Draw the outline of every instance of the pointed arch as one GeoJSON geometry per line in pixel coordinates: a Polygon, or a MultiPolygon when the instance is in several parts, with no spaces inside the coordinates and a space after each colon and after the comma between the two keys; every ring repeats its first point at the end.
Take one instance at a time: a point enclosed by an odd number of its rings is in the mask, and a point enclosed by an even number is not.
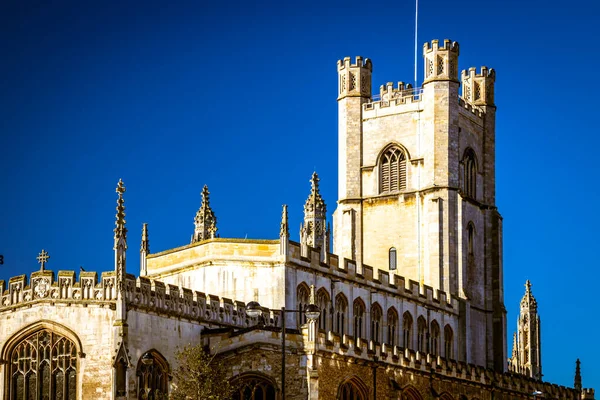
{"type": "Polygon", "coordinates": [[[365,320],[366,306],[363,300],[359,297],[354,300],[353,305],[354,330],[353,333],[355,339],[362,338],[364,339],[365,329],[365,320]]]}
{"type": "Polygon", "coordinates": [[[412,342],[413,318],[409,311],[405,311],[403,315],[403,347],[406,348],[412,349],[412,342]]]}
{"type": "Polygon", "coordinates": [[[348,317],[348,301],[343,293],[337,293],[335,300],[335,309],[334,307],[335,318],[334,323],[335,327],[334,331],[340,335],[343,335],[347,333],[346,325],[348,317]]]}
{"type": "Polygon", "coordinates": [[[398,325],[398,313],[395,307],[392,306],[388,309],[387,314],[387,342],[390,346],[394,346],[398,343],[397,339],[398,325]]]}
{"type": "Polygon", "coordinates": [[[77,394],[79,366],[80,359],[85,356],[81,350],[81,343],[77,335],[67,327],[48,320],[43,320],[27,326],[16,333],[5,343],[2,349],[2,359],[5,364],[4,384],[6,398],[54,398],[65,394],[69,398],[76,398],[77,394]]]}
{"type": "Polygon", "coordinates": [[[280,390],[277,386],[275,380],[264,374],[257,372],[250,372],[241,374],[231,379],[231,385],[236,388],[232,398],[234,400],[275,400],[281,396],[280,390]]]}
{"type": "Polygon", "coordinates": [[[383,324],[383,311],[380,305],[376,302],[371,305],[371,340],[377,343],[382,343],[381,336],[381,332],[383,324]]]}
{"type": "Polygon", "coordinates": [[[347,378],[339,385],[338,389],[338,393],[336,397],[337,400],[368,400],[368,390],[366,386],[361,379],[355,376],[351,377],[347,378]]]}
{"type": "Polygon", "coordinates": [[[409,158],[408,153],[404,147],[395,143],[389,144],[383,149],[378,158],[379,170],[379,192],[384,193],[393,192],[406,189],[407,181],[407,161],[409,158]]]}
{"type": "Polygon", "coordinates": [[[321,287],[316,293],[316,297],[315,301],[320,311],[318,322],[318,329],[326,331],[333,328],[329,328],[331,302],[329,293],[325,288],[321,287]]]}
{"type": "Polygon", "coordinates": [[[414,386],[410,385],[406,387],[402,390],[401,400],[423,400],[423,396],[420,393],[414,386]]]}
{"type": "MultiPolygon", "coordinates": [[[[310,289],[305,282],[301,282],[297,287],[296,292],[297,310],[304,310],[309,303],[310,297],[310,289]]],[[[297,321],[298,327],[306,323],[306,317],[304,313],[297,313],[297,321]]]]}
{"type": "Polygon", "coordinates": [[[137,363],[136,372],[137,381],[138,399],[158,399],[168,396],[170,367],[167,361],[162,354],[155,349],[151,349],[142,354],[137,363]]]}
{"type": "Polygon", "coordinates": [[[447,392],[443,392],[439,397],[440,400],[454,400],[453,396],[449,393],[447,392]]]}

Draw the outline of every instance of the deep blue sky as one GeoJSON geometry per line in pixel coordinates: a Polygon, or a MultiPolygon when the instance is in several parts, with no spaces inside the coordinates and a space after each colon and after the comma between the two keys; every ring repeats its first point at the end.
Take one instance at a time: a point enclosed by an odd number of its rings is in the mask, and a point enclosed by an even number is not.
{"type": "MultiPolygon", "coordinates": [[[[323,195],[332,213],[337,196],[337,59],[361,54],[374,60],[373,87],[389,81],[413,81],[414,2],[406,1],[384,2],[325,1],[291,5],[286,2],[195,2],[172,4],[156,2],[45,2],[6,1],[0,2],[0,192],[0,252],[5,259],[0,279],[37,270],[36,256],[43,247],[51,254],[50,269],[111,270],[116,181],[122,177],[127,187],[126,200],[130,250],[128,271],[139,272],[138,253],[141,224],[148,221],[152,252],[189,243],[202,186],[208,183],[221,237],[277,238],[282,203],[289,204],[293,237],[296,241],[311,174],[315,168],[321,177],[323,195]]],[[[596,1],[574,0],[559,5],[546,1],[420,1],[419,55],[424,41],[448,38],[461,43],[460,68],[485,65],[497,70],[497,202],[504,219],[504,286],[508,319],[509,351],[525,280],[531,279],[542,319],[543,365],[545,380],[572,387],[575,358],[581,358],[584,385],[600,387],[600,349],[595,340],[600,326],[597,304],[597,229],[600,219],[594,205],[600,195],[598,177],[597,71],[600,65],[597,30],[600,11],[596,1]]]]}

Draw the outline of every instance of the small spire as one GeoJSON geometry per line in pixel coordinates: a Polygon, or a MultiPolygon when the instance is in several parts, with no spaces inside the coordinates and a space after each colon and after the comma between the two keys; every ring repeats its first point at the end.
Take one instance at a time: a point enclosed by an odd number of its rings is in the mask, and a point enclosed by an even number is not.
{"type": "Polygon", "coordinates": [[[311,285],[310,288],[309,304],[316,304],[315,297],[315,285],[311,285]]]}
{"type": "Polygon", "coordinates": [[[304,232],[307,245],[315,248],[319,248],[323,247],[326,228],[326,215],[327,211],[325,203],[320,193],[319,186],[320,179],[315,171],[311,178],[311,191],[305,203],[304,210],[304,223],[300,232],[304,232]]]}
{"type": "Polygon", "coordinates": [[[283,205],[281,222],[280,229],[280,237],[284,236],[289,237],[288,215],[287,206],[287,205],[283,205]]]}
{"type": "Polygon", "coordinates": [[[115,226],[114,232],[115,248],[120,238],[122,238],[126,241],[127,228],[125,226],[125,210],[123,194],[125,193],[126,189],[122,180],[120,179],[117,186],[116,191],[118,194],[117,205],[116,210],[117,210],[115,226]]]}
{"type": "Polygon", "coordinates": [[[45,264],[48,260],[50,257],[47,252],[43,249],[42,249],[41,253],[38,255],[37,260],[41,265],[40,271],[45,271],[45,264]]]}
{"type": "Polygon", "coordinates": [[[142,236],[141,246],[140,251],[141,252],[149,253],[150,251],[149,245],[148,230],[148,225],[147,223],[143,223],[142,236]]]}
{"type": "Polygon", "coordinates": [[[579,359],[577,359],[576,362],[576,368],[574,382],[574,388],[578,390],[581,390],[582,388],[582,381],[581,377],[580,364],[581,364],[579,359]]]}
{"type": "Polygon", "coordinates": [[[528,279],[525,284],[526,290],[525,294],[521,301],[521,308],[528,308],[533,311],[537,311],[537,302],[531,291],[531,283],[528,279]]]}
{"type": "Polygon", "coordinates": [[[216,217],[210,206],[209,199],[209,193],[207,185],[205,185],[201,193],[202,201],[201,205],[196,214],[194,222],[195,224],[195,231],[192,239],[192,243],[214,238],[216,237],[217,228],[216,225],[216,217]]]}

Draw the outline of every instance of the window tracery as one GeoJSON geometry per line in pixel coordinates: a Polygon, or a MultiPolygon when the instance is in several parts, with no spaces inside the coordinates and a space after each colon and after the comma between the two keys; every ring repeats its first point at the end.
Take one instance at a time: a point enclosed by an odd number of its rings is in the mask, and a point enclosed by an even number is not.
{"type": "Polygon", "coordinates": [[[324,288],[320,288],[317,292],[316,297],[316,304],[320,311],[318,322],[318,329],[323,330],[327,330],[328,325],[328,321],[330,318],[330,307],[331,307],[329,294],[324,288]]]}
{"type": "Polygon", "coordinates": [[[426,353],[427,351],[427,324],[422,316],[421,315],[418,319],[417,324],[418,335],[417,340],[417,350],[421,352],[422,353],[426,353]]]}
{"type": "Polygon", "coordinates": [[[383,153],[380,159],[380,193],[386,193],[406,189],[406,156],[403,150],[396,146],[392,146],[383,153]]]}
{"type": "Polygon", "coordinates": [[[344,295],[340,293],[336,296],[335,307],[335,332],[343,336],[346,332],[345,327],[347,316],[348,303],[344,295]]]}
{"type": "Polygon", "coordinates": [[[446,325],[444,329],[444,356],[448,359],[453,359],[453,331],[450,325],[446,325]]]}
{"type": "Polygon", "coordinates": [[[277,396],[277,391],[273,382],[265,377],[257,374],[245,374],[234,380],[232,383],[236,389],[232,397],[233,400],[276,400],[277,396]]]}
{"type": "MultiPolygon", "coordinates": [[[[298,310],[304,310],[309,303],[310,295],[310,290],[305,283],[301,283],[297,288],[297,302],[298,310]]],[[[297,313],[297,320],[298,326],[305,324],[307,322],[305,313],[297,313]]]]}
{"type": "Polygon", "coordinates": [[[138,395],[138,400],[162,400],[167,398],[168,393],[169,369],[166,360],[158,352],[150,351],[145,353],[139,360],[137,365],[138,395]]]}
{"type": "Polygon", "coordinates": [[[440,328],[438,322],[434,320],[431,324],[431,346],[430,353],[437,357],[439,353],[440,328]]]}
{"type": "Polygon", "coordinates": [[[380,334],[382,322],[382,310],[379,304],[375,303],[371,308],[371,340],[376,343],[380,343],[381,339],[380,334]]]}
{"type": "Polygon", "coordinates": [[[397,338],[396,340],[398,325],[398,314],[394,308],[390,308],[387,313],[388,328],[387,326],[388,335],[387,340],[389,345],[394,346],[397,344],[397,338]]]}
{"type": "Polygon", "coordinates": [[[362,382],[358,382],[355,378],[346,381],[339,386],[337,400],[366,400],[367,398],[366,392],[364,388],[364,384],[362,382]]]}
{"type": "Polygon", "coordinates": [[[358,297],[354,302],[353,306],[354,326],[354,338],[364,338],[364,324],[365,306],[363,301],[358,297]]]}
{"type": "Polygon", "coordinates": [[[463,160],[464,168],[464,194],[474,199],[476,196],[476,179],[477,167],[475,153],[472,148],[468,148],[465,152],[463,160]]]}
{"type": "Polygon", "coordinates": [[[16,400],[43,400],[47,399],[66,400],[75,399],[77,395],[77,379],[78,357],[76,345],[73,341],[59,334],[48,329],[43,329],[29,335],[16,344],[10,352],[8,369],[9,377],[9,383],[8,398],[16,400]]]}
{"type": "Polygon", "coordinates": [[[406,348],[412,348],[411,342],[412,336],[412,332],[413,320],[411,315],[407,310],[403,315],[403,347],[406,348]]]}

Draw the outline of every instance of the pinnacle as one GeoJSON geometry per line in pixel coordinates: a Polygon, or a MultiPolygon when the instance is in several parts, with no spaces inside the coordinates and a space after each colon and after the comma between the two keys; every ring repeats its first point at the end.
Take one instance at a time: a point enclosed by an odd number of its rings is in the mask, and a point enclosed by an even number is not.
{"type": "Polygon", "coordinates": [[[125,210],[123,194],[125,193],[126,189],[122,180],[120,178],[116,189],[116,193],[118,193],[117,205],[116,210],[117,211],[116,215],[115,228],[114,230],[115,236],[114,235],[115,243],[120,238],[126,239],[127,230],[125,226],[126,223],[125,218],[125,210]]]}

